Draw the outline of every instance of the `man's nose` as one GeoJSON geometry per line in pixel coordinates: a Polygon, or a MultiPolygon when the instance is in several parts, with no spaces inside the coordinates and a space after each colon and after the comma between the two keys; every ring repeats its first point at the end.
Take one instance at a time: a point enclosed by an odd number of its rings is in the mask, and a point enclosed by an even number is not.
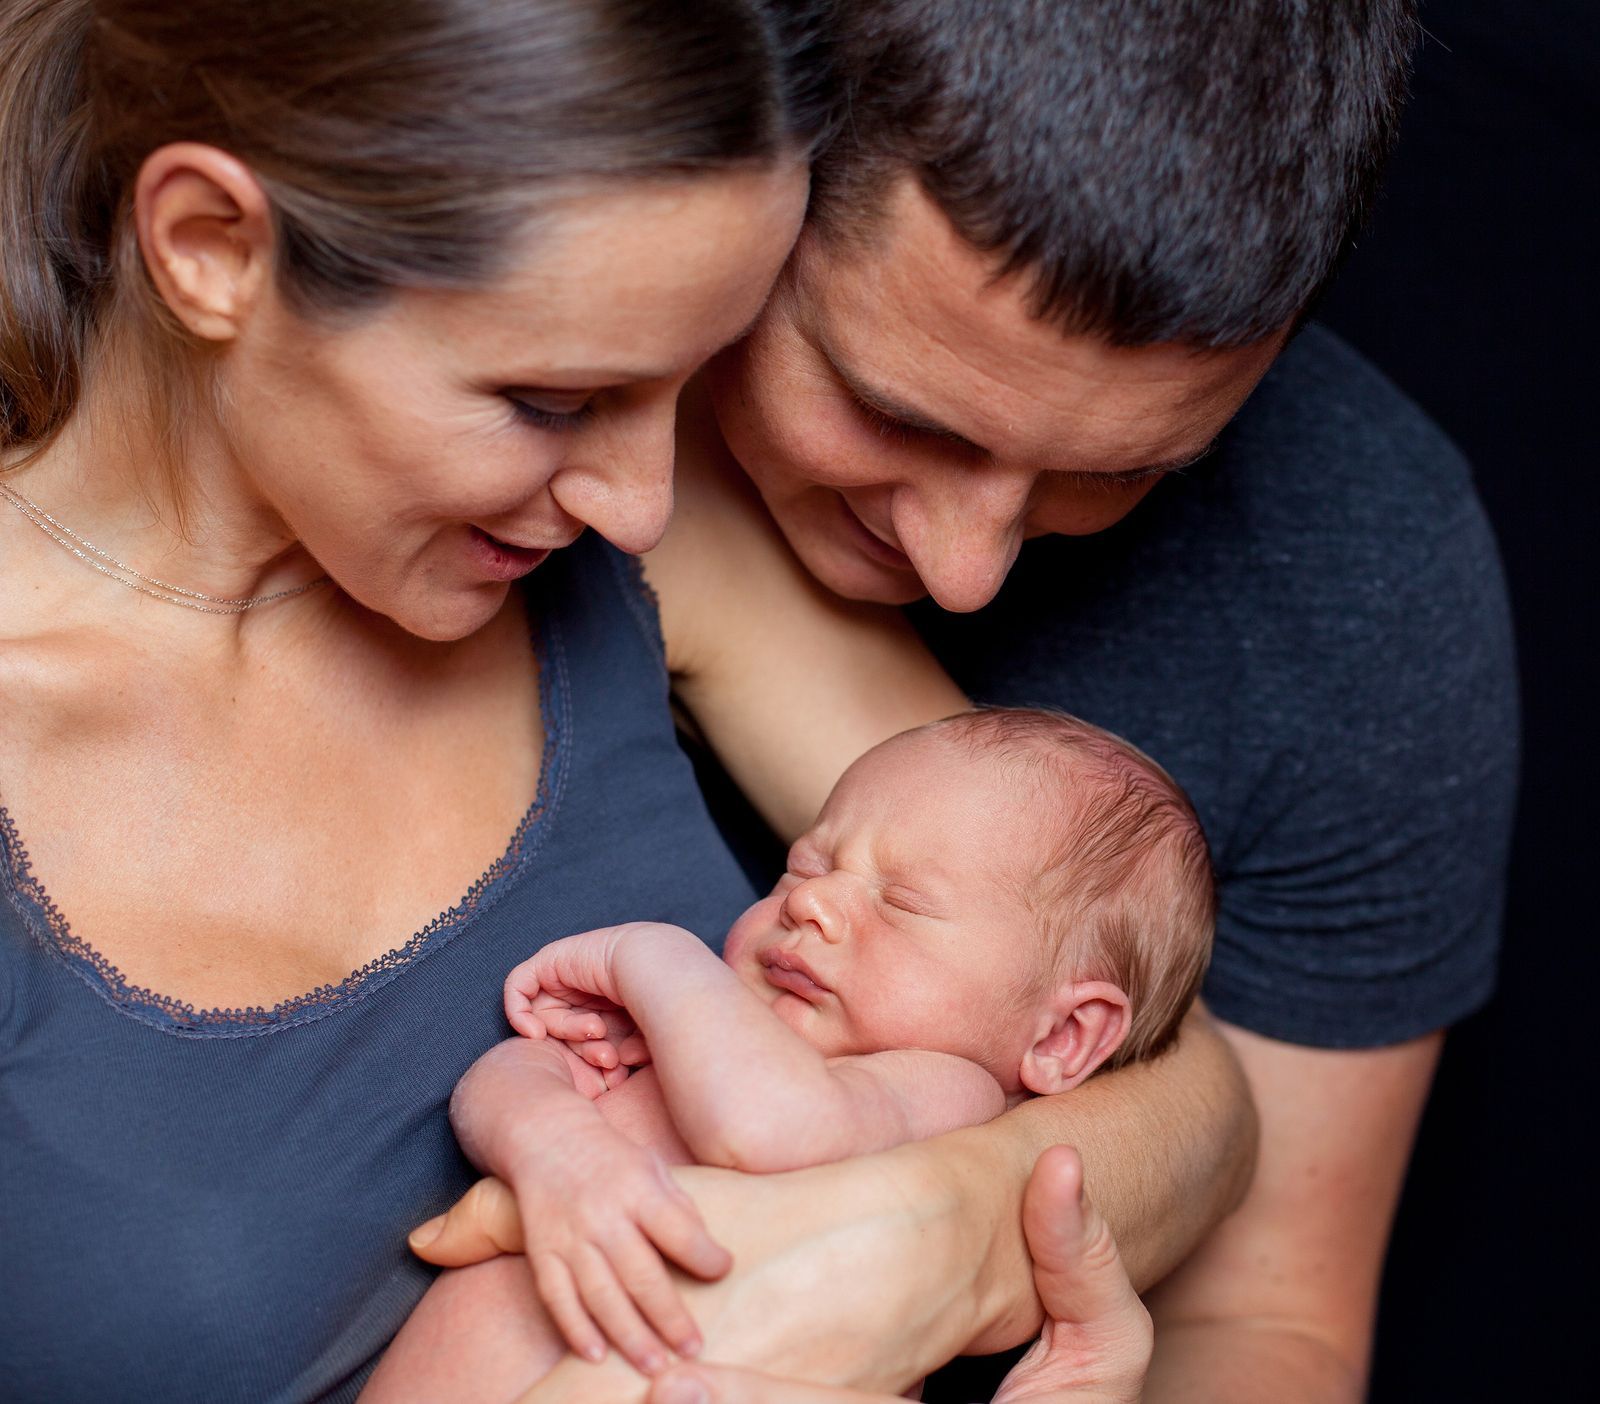
{"type": "Polygon", "coordinates": [[[896,519],[895,528],[923,583],[937,604],[951,612],[971,612],[989,603],[998,592],[1018,554],[1023,537],[1033,476],[982,470],[941,481],[909,503],[905,527],[896,519]]]}
{"type": "Polygon", "coordinates": [[[621,550],[638,555],[658,545],[672,513],[673,499],[675,396],[663,396],[649,403],[630,406],[574,447],[568,461],[550,481],[551,496],[566,513],[589,526],[621,550]]]}
{"type": "Polygon", "coordinates": [[[827,944],[837,944],[847,938],[849,927],[847,904],[839,899],[841,894],[835,890],[830,878],[817,877],[803,880],[786,895],[782,909],[784,923],[792,929],[813,926],[827,944]]]}

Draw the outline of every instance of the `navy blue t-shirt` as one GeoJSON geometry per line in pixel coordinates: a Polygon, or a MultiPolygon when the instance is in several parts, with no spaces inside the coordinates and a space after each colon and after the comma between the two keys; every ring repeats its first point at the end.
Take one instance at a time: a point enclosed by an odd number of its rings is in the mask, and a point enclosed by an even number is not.
{"type": "Polygon", "coordinates": [[[714,830],[673,732],[658,625],[636,563],[587,535],[530,576],[525,589],[535,625],[546,742],[538,794],[502,856],[452,907],[349,980],[266,1010],[201,1011],[128,982],[49,899],[49,872],[34,872],[24,847],[28,815],[0,814],[0,1399],[7,1401],[147,1400],[253,1404],[351,1400],[434,1276],[405,1246],[407,1230],[451,1203],[476,1178],[452,1136],[446,1109],[456,1080],[477,1057],[508,1034],[499,994],[505,973],[546,941],[587,928],[647,917],[681,923],[717,942],[753,892],[714,830]]]}
{"type": "Polygon", "coordinates": [[[964,617],[918,605],[914,621],[960,684],[982,702],[1058,706],[1120,733],[1158,759],[1189,792],[1208,833],[1221,883],[1221,916],[1205,998],[1218,1016],[1269,1037],[1323,1047],[1387,1045],[1445,1026],[1479,1007],[1493,987],[1519,747],[1513,645],[1498,553],[1462,458],[1412,403],[1332,334],[1312,326],[1286,350],[1206,461],[1161,483],[1122,524],[1088,538],[1047,537],[1029,543],[996,601],[964,617]]]}

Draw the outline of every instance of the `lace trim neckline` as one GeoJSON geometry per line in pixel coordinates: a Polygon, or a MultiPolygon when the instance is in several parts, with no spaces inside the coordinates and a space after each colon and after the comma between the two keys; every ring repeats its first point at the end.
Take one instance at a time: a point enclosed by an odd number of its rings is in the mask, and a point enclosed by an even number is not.
{"type": "Polygon", "coordinates": [[[35,874],[12,814],[0,803],[0,881],[30,931],[108,1003],[129,1016],[173,1034],[190,1036],[245,1037],[270,1033],[325,1017],[369,995],[454,938],[476,917],[494,905],[542,847],[563,792],[569,756],[568,740],[569,682],[558,623],[550,621],[530,623],[530,643],[539,661],[538,687],[544,738],[536,793],[503,852],[453,906],[440,913],[399,946],[385,952],[336,983],[324,985],[266,1007],[198,1009],[183,1000],[132,984],[112,962],[74,931],[35,874]]]}

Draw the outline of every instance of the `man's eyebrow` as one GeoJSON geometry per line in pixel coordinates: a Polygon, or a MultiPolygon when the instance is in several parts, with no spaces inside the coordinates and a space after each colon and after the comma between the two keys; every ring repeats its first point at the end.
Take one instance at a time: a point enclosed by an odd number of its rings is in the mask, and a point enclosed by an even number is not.
{"type": "MultiPolygon", "coordinates": [[[[872,410],[913,430],[963,447],[973,452],[987,455],[989,451],[923,412],[899,400],[891,394],[867,384],[825,345],[823,351],[832,367],[851,394],[872,410]]],[[[1104,482],[1135,482],[1180,471],[1196,464],[1211,454],[1217,446],[1218,438],[1214,437],[1199,451],[1127,470],[1096,471],[1092,469],[1055,470],[1072,476],[1095,479],[1104,482]]]]}
{"type": "Polygon", "coordinates": [[[1220,438],[1214,438],[1198,452],[1146,465],[1136,469],[1099,472],[1091,470],[1081,471],[1076,475],[1114,482],[1131,482],[1181,471],[1198,463],[1210,455],[1217,446],[1220,438]]]}
{"type": "Polygon", "coordinates": [[[877,413],[920,433],[962,446],[976,453],[988,452],[979,445],[920,410],[901,401],[891,394],[867,384],[829,349],[824,347],[824,354],[847,389],[861,402],[877,413]]]}

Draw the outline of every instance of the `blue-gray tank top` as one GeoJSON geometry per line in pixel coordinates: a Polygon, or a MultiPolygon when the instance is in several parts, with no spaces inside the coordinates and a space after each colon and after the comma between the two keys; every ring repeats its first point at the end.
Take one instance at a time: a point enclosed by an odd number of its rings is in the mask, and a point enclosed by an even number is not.
{"type": "Polygon", "coordinates": [[[656,611],[634,563],[591,535],[550,559],[528,582],[547,739],[538,794],[500,860],[449,910],[350,979],[267,1010],[199,1011],[128,984],[50,902],[48,872],[34,873],[12,817],[0,808],[0,1397],[8,1401],[152,1400],[214,1403],[351,1399],[432,1278],[404,1246],[407,1231],[451,1202],[475,1179],[447,1125],[451,1087],[478,1055],[509,1034],[499,1004],[504,973],[542,943],[575,931],[641,917],[679,922],[716,943],[753,892],[716,833],[673,732],[656,611]]]}

